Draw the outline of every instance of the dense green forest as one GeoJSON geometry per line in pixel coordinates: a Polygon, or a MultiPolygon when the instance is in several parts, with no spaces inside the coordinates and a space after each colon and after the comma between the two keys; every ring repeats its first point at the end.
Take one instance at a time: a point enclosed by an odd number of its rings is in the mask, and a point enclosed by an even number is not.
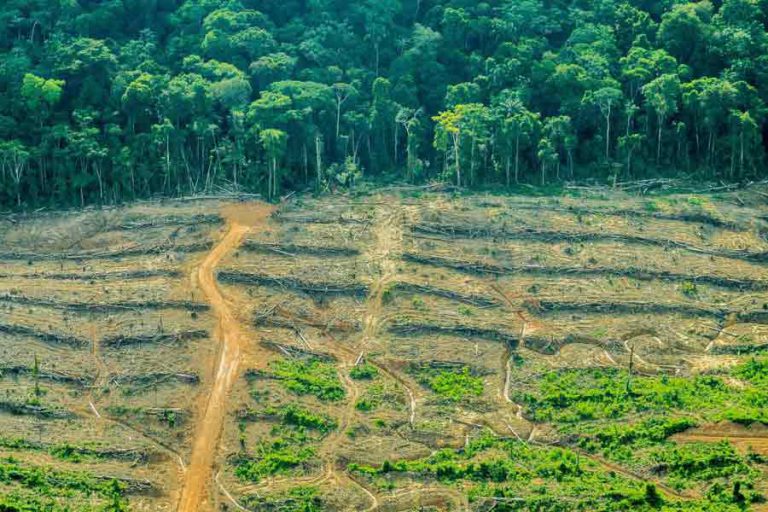
{"type": "Polygon", "coordinates": [[[276,195],[292,189],[349,187],[359,176],[396,178],[413,182],[440,179],[471,187],[586,179],[621,180],[684,174],[731,181],[758,178],[765,174],[766,104],[768,100],[768,1],[597,0],[4,0],[0,6],[0,204],[7,207],[55,204],[113,203],[141,197],[239,190],[276,195]]]}

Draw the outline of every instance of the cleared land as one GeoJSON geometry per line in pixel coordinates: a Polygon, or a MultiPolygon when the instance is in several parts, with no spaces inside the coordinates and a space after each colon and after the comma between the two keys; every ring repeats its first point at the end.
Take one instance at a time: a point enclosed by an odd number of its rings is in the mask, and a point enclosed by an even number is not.
{"type": "Polygon", "coordinates": [[[117,210],[7,218],[0,222],[0,433],[0,496],[91,511],[121,501],[136,510],[662,510],[759,510],[766,494],[768,399],[768,227],[763,190],[752,189],[717,195],[630,196],[602,191],[559,197],[456,196],[410,192],[297,199],[273,209],[258,203],[205,201],[139,205],[117,210]]]}

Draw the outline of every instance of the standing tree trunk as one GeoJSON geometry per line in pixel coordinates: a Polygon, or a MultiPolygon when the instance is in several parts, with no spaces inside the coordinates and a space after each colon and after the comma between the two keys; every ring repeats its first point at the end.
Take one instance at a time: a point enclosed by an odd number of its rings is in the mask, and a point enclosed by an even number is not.
{"type": "Polygon", "coordinates": [[[316,180],[317,178],[316,186],[316,190],[319,191],[321,186],[322,176],[322,166],[321,145],[322,143],[321,136],[318,134],[315,139],[316,159],[316,180]]]}
{"type": "Polygon", "coordinates": [[[606,118],[606,137],[605,158],[607,162],[609,160],[610,150],[611,123],[610,121],[611,115],[611,105],[609,104],[607,113],[606,118]]]}
{"type": "Polygon", "coordinates": [[[515,183],[518,184],[519,182],[519,145],[520,135],[518,132],[516,136],[515,157],[515,183]]]}
{"type": "Polygon", "coordinates": [[[457,184],[458,187],[461,187],[461,179],[460,156],[460,138],[458,133],[453,135],[454,142],[455,164],[455,168],[457,184]]]}
{"type": "Polygon", "coordinates": [[[510,186],[510,160],[509,156],[506,157],[505,167],[506,185],[508,189],[510,186]]]}
{"type": "Polygon", "coordinates": [[[661,148],[662,134],[663,120],[662,116],[659,116],[658,120],[657,143],[657,165],[661,164],[660,163],[661,148]]]}

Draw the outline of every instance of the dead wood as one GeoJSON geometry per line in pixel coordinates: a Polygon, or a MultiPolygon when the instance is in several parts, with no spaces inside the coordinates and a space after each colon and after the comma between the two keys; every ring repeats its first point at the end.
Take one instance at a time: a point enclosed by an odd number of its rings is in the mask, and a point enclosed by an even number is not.
{"type": "Polygon", "coordinates": [[[453,238],[489,238],[499,240],[533,240],[551,243],[562,242],[576,243],[593,242],[616,242],[637,245],[645,245],[686,250],[695,253],[761,263],[768,262],[768,252],[757,252],[707,248],[673,240],[605,232],[568,232],[530,228],[514,229],[499,229],[491,227],[467,225],[455,225],[421,222],[411,226],[412,233],[431,235],[440,235],[448,241],[453,238]]]}
{"type": "Polygon", "coordinates": [[[235,272],[231,271],[222,271],[217,274],[218,280],[222,283],[256,285],[284,289],[292,289],[310,295],[323,295],[351,296],[365,298],[368,293],[368,286],[361,283],[330,283],[306,281],[292,277],[278,277],[260,274],[235,272]]]}
{"type": "Polygon", "coordinates": [[[278,343],[270,341],[263,341],[259,344],[269,349],[282,354],[293,358],[302,359],[318,360],[326,362],[334,362],[338,359],[331,354],[314,351],[297,346],[278,343]]]}
{"type": "Polygon", "coordinates": [[[432,295],[453,300],[478,307],[496,307],[500,305],[498,301],[490,297],[479,295],[464,294],[451,290],[428,285],[404,282],[397,282],[389,288],[391,290],[417,294],[432,295]]]}
{"type": "Polygon", "coordinates": [[[208,331],[202,330],[189,330],[170,333],[161,333],[138,335],[120,335],[104,338],[101,342],[101,346],[117,349],[128,346],[143,344],[174,344],[203,339],[210,337],[208,331]]]}
{"type": "Polygon", "coordinates": [[[541,312],[574,313],[596,313],[629,314],[643,313],[656,314],[675,314],[692,317],[710,317],[725,318],[726,312],[717,309],[701,307],[693,305],[640,302],[592,302],[538,301],[525,304],[529,310],[541,312]]]}
{"type": "MultiPolygon", "coordinates": [[[[55,372],[43,371],[39,371],[36,377],[42,380],[63,384],[81,387],[89,386],[93,381],[93,377],[84,377],[76,376],[55,372]]],[[[0,367],[0,378],[7,376],[14,377],[29,377],[34,375],[33,369],[25,366],[18,365],[16,366],[8,366],[0,367]]]]}
{"type": "Polygon", "coordinates": [[[241,245],[240,249],[246,251],[262,253],[276,253],[291,256],[306,256],[349,257],[359,256],[360,252],[358,249],[341,247],[329,247],[305,245],[266,243],[251,241],[246,241],[241,245]]]}
{"type": "Polygon", "coordinates": [[[207,311],[210,305],[185,301],[158,301],[134,302],[130,301],[109,303],[86,303],[57,301],[57,300],[9,294],[1,294],[0,302],[22,305],[45,307],[81,312],[108,313],[130,310],[143,310],[176,309],[199,312],[207,311]]]}
{"type": "Polygon", "coordinates": [[[521,274],[562,277],[567,276],[585,277],[602,276],[625,277],[646,281],[651,280],[660,280],[678,282],[690,282],[698,284],[705,284],[727,289],[748,290],[768,290],[768,281],[722,277],[711,275],[692,275],[663,271],[648,270],[631,267],[623,268],[599,267],[588,268],[580,267],[551,267],[540,265],[504,265],[475,261],[469,261],[457,260],[436,256],[411,253],[403,253],[402,259],[410,262],[439,267],[450,268],[464,273],[502,275],[521,274]]]}
{"type": "Polygon", "coordinates": [[[34,338],[46,343],[57,345],[64,345],[76,348],[81,348],[89,345],[89,341],[72,336],[56,333],[40,331],[33,328],[19,325],[7,324],[0,324],[0,333],[18,336],[26,336],[34,338]]]}
{"type": "Polygon", "coordinates": [[[68,411],[46,407],[44,406],[7,400],[2,400],[0,403],[0,410],[14,415],[25,416],[33,416],[46,419],[62,419],[73,418],[75,415],[68,411]]]}

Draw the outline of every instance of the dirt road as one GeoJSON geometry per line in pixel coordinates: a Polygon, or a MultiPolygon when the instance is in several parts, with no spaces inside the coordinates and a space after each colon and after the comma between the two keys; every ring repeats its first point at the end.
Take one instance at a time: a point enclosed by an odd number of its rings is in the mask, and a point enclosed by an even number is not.
{"type": "Polygon", "coordinates": [[[252,227],[264,222],[272,210],[267,205],[237,205],[225,210],[224,215],[230,221],[227,233],[205,258],[196,271],[197,284],[205,295],[217,320],[217,325],[214,337],[219,344],[217,364],[213,382],[202,412],[198,417],[190,462],[184,480],[177,512],[194,512],[213,509],[214,504],[212,500],[214,467],[227,409],[228,396],[237,377],[243,347],[246,341],[237,319],[217,286],[215,270],[221,260],[240,245],[244,236],[252,227]]]}

